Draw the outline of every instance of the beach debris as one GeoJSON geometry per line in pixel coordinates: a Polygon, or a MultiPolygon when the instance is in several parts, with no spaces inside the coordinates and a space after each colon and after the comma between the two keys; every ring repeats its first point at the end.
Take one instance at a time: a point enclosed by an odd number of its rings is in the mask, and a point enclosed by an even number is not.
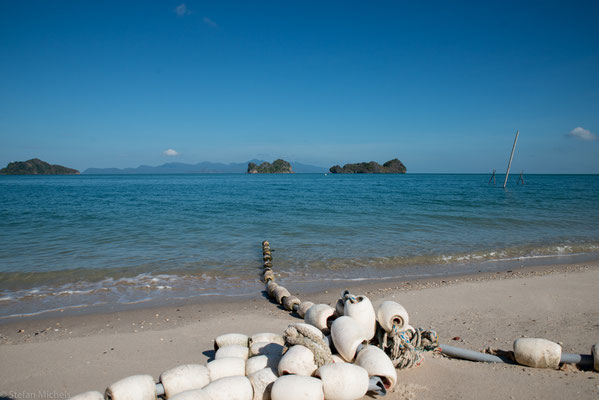
{"type": "Polygon", "coordinates": [[[384,331],[390,334],[405,330],[403,329],[409,325],[409,316],[405,308],[398,303],[393,301],[385,301],[377,308],[377,320],[384,331]]]}
{"type": "Polygon", "coordinates": [[[282,335],[268,332],[259,333],[252,335],[249,341],[250,346],[256,343],[263,343],[261,342],[270,343],[274,343],[278,344],[282,346],[285,345],[285,340],[282,335]]]}
{"type": "Polygon", "coordinates": [[[522,365],[538,368],[547,368],[558,369],[561,359],[562,349],[560,345],[545,339],[537,338],[520,338],[515,340],[513,345],[515,360],[522,365]]]}
{"type": "Polygon", "coordinates": [[[259,355],[253,356],[249,358],[246,363],[246,375],[249,376],[253,373],[266,368],[270,368],[277,369],[282,355],[270,354],[259,355]]]}
{"type": "Polygon", "coordinates": [[[321,378],[324,395],[326,400],[356,400],[365,396],[369,387],[369,377],[367,372],[363,367],[348,363],[332,363],[320,367],[316,372],[315,376],[321,378]]]}
{"type": "Polygon", "coordinates": [[[294,375],[312,376],[318,368],[315,362],[313,352],[306,347],[301,345],[295,345],[290,347],[281,359],[278,365],[278,373],[280,376],[293,374],[294,375]]]}
{"type": "Polygon", "coordinates": [[[324,333],[328,334],[331,325],[336,318],[335,309],[327,304],[317,304],[312,306],[306,311],[304,319],[305,322],[316,327],[324,333]]]}
{"type": "Polygon", "coordinates": [[[371,302],[366,296],[354,296],[347,290],[343,292],[342,297],[344,300],[343,315],[353,318],[360,326],[366,340],[371,340],[374,338],[376,331],[376,326],[377,322],[375,312],[371,302]]]}
{"type": "Polygon", "coordinates": [[[241,358],[247,360],[249,356],[249,349],[247,346],[232,344],[234,345],[229,345],[221,347],[216,351],[215,355],[215,359],[228,358],[228,357],[241,358]]]}
{"type": "Polygon", "coordinates": [[[214,347],[216,351],[221,347],[232,345],[239,345],[247,347],[249,346],[249,338],[246,334],[233,333],[222,335],[216,338],[214,347]]]}
{"type": "Polygon", "coordinates": [[[379,377],[384,385],[385,389],[390,390],[394,388],[397,382],[397,372],[393,364],[387,354],[383,350],[376,346],[371,345],[367,345],[360,350],[355,360],[355,364],[365,369],[370,377],[379,377]]]}
{"type": "Polygon", "coordinates": [[[599,373],[599,343],[592,345],[592,352],[594,367],[595,371],[598,371],[599,373]]]}
{"type": "Polygon", "coordinates": [[[360,325],[352,318],[348,316],[341,316],[334,321],[331,328],[331,337],[336,349],[343,359],[348,362],[352,362],[355,356],[358,346],[366,341],[360,325]]]}
{"type": "Polygon", "coordinates": [[[323,384],[321,380],[317,378],[298,375],[284,375],[286,376],[279,377],[273,384],[271,392],[271,400],[324,400],[323,384]]]}
{"type": "Polygon", "coordinates": [[[183,392],[190,390],[201,389],[210,383],[210,372],[206,366],[197,364],[187,364],[185,365],[181,365],[163,372],[160,376],[159,380],[162,385],[166,397],[169,398],[183,392]]]}
{"type": "Polygon", "coordinates": [[[300,317],[301,318],[305,318],[305,315],[309,308],[313,306],[315,304],[309,301],[305,301],[300,303],[296,311],[300,317]]]}
{"type": "Polygon", "coordinates": [[[274,383],[278,378],[276,371],[272,368],[268,367],[259,370],[251,374],[248,374],[248,378],[253,388],[253,400],[262,400],[271,398],[271,393],[272,387],[274,383]]]}
{"type": "Polygon", "coordinates": [[[158,395],[157,388],[154,379],[151,375],[133,375],[120,380],[110,385],[105,392],[105,400],[155,400],[158,395]]]}
{"type": "Polygon", "coordinates": [[[211,400],[253,400],[253,388],[249,379],[245,376],[230,376],[215,380],[202,389],[208,395],[211,400]]]}
{"type": "Polygon", "coordinates": [[[211,382],[217,380],[221,378],[233,376],[245,376],[246,372],[245,370],[246,362],[243,358],[228,357],[226,358],[216,359],[207,363],[206,367],[208,368],[211,382]]]}

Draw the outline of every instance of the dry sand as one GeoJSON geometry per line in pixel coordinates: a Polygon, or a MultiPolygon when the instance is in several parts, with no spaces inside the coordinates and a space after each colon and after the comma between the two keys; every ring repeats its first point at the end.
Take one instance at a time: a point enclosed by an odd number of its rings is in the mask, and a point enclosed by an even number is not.
{"type": "MultiPolygon", "coordinates": [[[[90,315],[24,320],[0,324],[0,395],[15,399],[63,399],[87,390],[103,390],[111,382],[132,374],[148,373],[157,378],[163,370],[185,363],[205,363],[213,354],[213,339],[220,334],[235,332],[250,334],[267,331],[282,332],[287,325],[299,319],[261,296],[239,302],[186,304],[179,306],[90,315]]],[[[439,334],[441,342],[476,350],[488,347],[511,350],[513,340],[519,337],[541,337],[563,343],[564,352],[590,353],[591,345],[599,342],[599,262],[584,265],[556,266],[429,281],[368,284],[351,288],[354,294],[366,294],[376,303],[390,299],[402,303],[409,311],[412,325],[435,329],[439,334]]],[[[534,369],[520,366],[477,363],[446,358],[427,352],[424,364],[417,368],[398,372],[399,386],[387,399],[538,399],[556,398],[599,399],[599,373],[569,367],[562,371],[534,369]]],[[[337,289],[309,295],[309,300],[334,304],[339,294],[337,289]]]]}

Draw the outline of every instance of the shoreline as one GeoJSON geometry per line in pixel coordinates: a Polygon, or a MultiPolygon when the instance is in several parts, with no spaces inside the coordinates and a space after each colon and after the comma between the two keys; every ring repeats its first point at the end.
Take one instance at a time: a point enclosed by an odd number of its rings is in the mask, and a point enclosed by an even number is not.
{"type": "MultiPolygon", "coordinates": [[[[42,398],[40,393],[64,393],[64,399],[87,390],[102,390],[111,383],[128,375],[148,373],[157,379],[162,371],[184,363],[204,363],[213,357],[213,339],[220,334],[235,332],[250,334],[261,332],[281,332],[289,324],[300,320],[260,294],[248,301],[220,301],[87,315],[28,320],[1,325],[0,356],[5,362],[0,365],[0,393],[9,398],[42,398]]],[[[596,289],[599,285],[599,262],[540,267],[529,267],[519,270],[407,282],[380,282],[349,287],[353,293],[367,295],[375,305],[385,300],[395,300],[405,306],[410,315],[410,324],[436,330],[444,343],[480,351],[488,347],[510,351],[513,340],[521,336],[540,337],[561,343],[565,352],[589,354],[591,346],[599,341],[599,311],[596,299],[596,289]]],[[[568,367],[560,371],[537,369],[504,364],[484,364],[446,358],[426,352],[424,364],[417,368],[398,371],[399,384],[395,391],[385,397],[393,400],[451,398],[477,399],[483,397],[490,399],[568,398],[595,399],[599,394],[599,373],[568,367]]],[[[291,290],[305,300],[334,304],[340,293],[334,288],[309,295],[291,290]]]]}
{"type": "MultiPolygon", "coordinates": [[[[197,297],[168,304],[151,305],[137,304],[127,307],[117,304],[110,309],[77,313],[62,312],[58,310],[38,315],[11,318],[0,321],[0,344],[10,344],[57,340],[89,335],[108,331],[122,333],[126,332],[135,333],[141,330],[164,330],[198,321],[194,310],[199,307],[211,307],[218,311],[226,312],[245,307],[250,304],[256,307],[268,306],[285,311],[281,306],[273,302],[267,297],[263,284],[259,284],[256,293],[248,295],[232,296],[215,296],[197,297]],[[147,325],[135,323],[139,321],[148,321],[147,325]],[[107,320],[107,324],[97,322],[107,320]]],[[[303,284],[281,283],[294,295],[305,301],[328,303],[333,306],[338,296],[344,289],[370,296],[383,296],[389,292],[399,293],[444,287],[467,282],[485,282],[499,280],[524,278],[583,271],[591,269],[599,270],[599,260],[584,263],[524,266],[504,270],[411,279],[386,278],[378,280],[353,281],[320,283],[312,287],[303,284]]]]}

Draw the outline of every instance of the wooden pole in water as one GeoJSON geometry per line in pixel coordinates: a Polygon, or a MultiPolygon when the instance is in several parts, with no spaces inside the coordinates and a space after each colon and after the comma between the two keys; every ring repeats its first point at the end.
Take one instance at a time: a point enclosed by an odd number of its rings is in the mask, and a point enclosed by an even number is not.
{"type": "Polygon", "coordinates": [[[503,187],[505,190],[508,181],[509,173],[513,157],[515,149],[519,134],[519,129],[516,134],[513,146],[507,168],[506,175],[503,187]]]}
{"type": "Polygon", "coordinates": [[[496,171],[497,170],[493,169],[492,175],[488,183],[489,185],[491,182],[491,181],[496,185],[495,175],[496,171]]]}

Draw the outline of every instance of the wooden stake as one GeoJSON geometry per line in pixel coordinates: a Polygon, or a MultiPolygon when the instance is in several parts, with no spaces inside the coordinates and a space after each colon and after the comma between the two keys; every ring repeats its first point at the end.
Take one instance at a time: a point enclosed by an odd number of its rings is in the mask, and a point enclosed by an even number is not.
{"type": "Polygon", "coordinates": [[[496,171],[497,170],[493,169],[493,172],[491,177],[488,183],[489,185],[493,180],[493,184],[496,185],[496,180],[495,175],[496,171]]]}
{"type": "Polygon", "coordinates": [[[523,173],[523,169],[520,174],[519,178],[517,182],[517,184],[520,184],[521,181],[523,186],[524,184],[523,173]]]}
{"type": "Polygon", "coordinates": [[[513,157],[515,149],[519,134],[519,131],[517,131],[514,142],[507,168],[506,175],[503,187],[505,190],[508,181],[509,173],[513,157]]]}

